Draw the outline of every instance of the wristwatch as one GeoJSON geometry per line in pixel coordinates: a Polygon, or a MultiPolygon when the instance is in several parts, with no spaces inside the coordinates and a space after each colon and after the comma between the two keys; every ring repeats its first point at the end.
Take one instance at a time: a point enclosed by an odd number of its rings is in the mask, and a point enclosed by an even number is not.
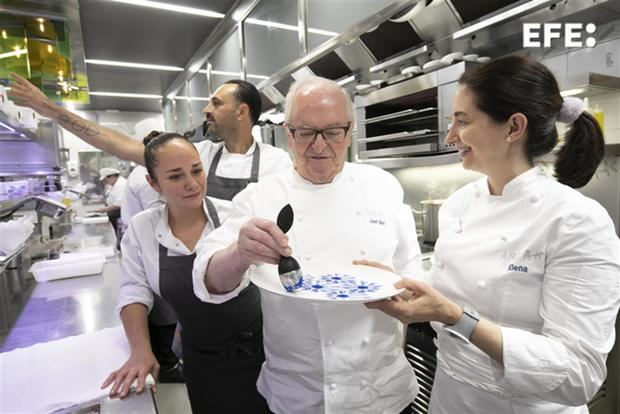
{"type": "Polygon", "coordinates": [[[471,335],[479,320],[480,319],[479,314],[476,310],[466,305],[462,305],[463,314],[458,322],[453,325],[445,325],[444,328],[449,334],[463,340],[468,343],[470,342],[471,335]]]}

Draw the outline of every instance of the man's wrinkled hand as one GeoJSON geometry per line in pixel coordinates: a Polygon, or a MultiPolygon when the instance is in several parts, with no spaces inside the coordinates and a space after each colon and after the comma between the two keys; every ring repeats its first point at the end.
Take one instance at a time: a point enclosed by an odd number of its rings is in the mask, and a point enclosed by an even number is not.
{"type": "Polygon", "coordinates": [[[237,243],[237,249],[243,261],[248,264],[268,263],[273,264],[278,264],[281,256],[290,256],[292,251],[288,244],[288,238],[278,227],[275,222],[265,219],[257,218],[253,218],[243,225],[239,232],[239,237],[237,243]]]}

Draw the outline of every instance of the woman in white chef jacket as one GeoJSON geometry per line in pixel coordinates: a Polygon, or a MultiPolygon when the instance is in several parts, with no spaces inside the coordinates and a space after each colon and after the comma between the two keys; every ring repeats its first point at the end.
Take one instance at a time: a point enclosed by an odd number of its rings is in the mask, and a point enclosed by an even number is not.
{"type": "Polygon", "coordinates": [[[510,56],[489,62],[462,75],[454,103],[453,122],[446,141],[457,145],[464,168],[484,173],[485,177],[462,188],[446,200],[439,213],[440,236],[435,247],[434,265],[431,274],[432,286],[407,279],[398,283],[412,295],[406,300],[401,297],[368,305],[382,310],[406,322],[429,321],[437,333],[438,363],[430,406],[432,413],[588,413],[586,403],[592,398],[606,377],[605,360],[615,340],[615,322],[620,300],[620,244],[610,217],[601,205],[574,190],[585,185],[592,177],[604,154],[603,135],[594,118],[584,110],[583,102],[576,98],[562,98],[555,78],[544,65],[524,57],[510,56]],[[533,162],[534,158],[550,152],[557,143],[556,121],[570,125],[555,163],[555,180],[533,162]]]}
{"type": "Polygon", "coordinates": [[[218,227],[222,204],[216,210],[212,200],[205,197],[207,184],[199,153],[189,140],[178,134],[168,133],[145,138],[144,158],[150,185],[166,199],[165,205],[141,212],[133,218],[122,242],[121,282],[118,308],[131,349],[130,357],[121,368],[111,373],[102,385],[103,389],[112,384],[110,395],[127,396],[129,387],[134,380],[138,379],[138,393],[144,389],[145,376],[150,373],[157,377],[159,366],[151,349],[146,316],[153,305],[154,295],[159,295],[169,303],[183,327],[182,340],[185,379],[193,413],[215,412],[267,412],[266,403],[257,391],[255,385],[264,357],[262,345],[262,322],[259,291],[254,285],[250,285],[238,296],[230,300],[224,295],[213,295],[211,303],[202,302],[193,294],[192,271],[196,243],[218,227]],[[217,305],[218,300],[227,302],[217,305]]]}

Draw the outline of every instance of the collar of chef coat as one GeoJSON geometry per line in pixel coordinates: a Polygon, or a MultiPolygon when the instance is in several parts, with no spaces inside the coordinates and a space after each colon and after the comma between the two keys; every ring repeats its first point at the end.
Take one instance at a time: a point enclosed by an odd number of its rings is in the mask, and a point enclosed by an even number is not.
{"type": "Polygon", "coordinates": [[[350,170],[346,162],[343,168],[333,179],[330,183],[320,184],[315,184],[307,180],[300,175],[294,167],[293,172],[293,177],[292,182],[293,188],[298,188],[320,193],[333,191],[339,187],[344,182],[348,180],[354,181],[354,177],[350,174],[350,170]]]}
{"type": "MultiPolygon", "coordinates": [[[[168,205],[166,205],[162,214],[156,226],[155,233],[159,243],[163,246],[176,252],[183,255],[190,255],[194,253],[195,249],[191,251],[173,234],[170,228],[168,219],[169,215],[168,205]]],[[[200,239],[204,238],[209,233],[214,230],[214,228],[211,217],[209,215],[205,201],[203,199],[202,206],[208,218],[208,221],[204,227],[200,239]]]]}
{"type": "Polygon", "coordinates": [[[225,144],[226,143],[222,143],[222,147],[223,149],[222,153],[225,154],[240,155],[244,155],[253,154],[255,147],[257,144],[257,143],[254,139],[252,143],[250,146],[246,152],[247,153],[242,154],[234,153],[229,152],[225,144]]]}
{"type": "Polygon", "coordinates": [[[487,198],[498,200],[509,200],[516,199],[523,196],[525,194],[531,194],[532,189],[531,185],[535,183],[541,177],[548,177],[548,175],[542,167],[537,165],[514,178],[505,185],[503,190],[502,195],[492,195],[489,188],[488,179],[486,177],[475,184],[479,192],[487,198]]]}

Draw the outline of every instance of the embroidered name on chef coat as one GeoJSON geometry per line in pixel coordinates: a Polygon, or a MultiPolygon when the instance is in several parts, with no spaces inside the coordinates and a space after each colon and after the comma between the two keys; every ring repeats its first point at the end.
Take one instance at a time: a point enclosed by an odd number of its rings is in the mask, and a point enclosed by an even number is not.
{"type": "Polygon", "coordinates": [[[514,264],[510,264],[508,267],[508,271],[513,271],[527,273],[528,271],[528,270],[527,266],[516,265],[514,264]]]}
{"type": "Polygon", "coordinates": [[[377,210],[373,209],[374,210],[370,210],[366,213],[370,216],[369,223],[372,224],[377,224],[385,226],[385,224],[386,224],[384,219],[386,214],[385,212],[381,210],[377,210]]]}

